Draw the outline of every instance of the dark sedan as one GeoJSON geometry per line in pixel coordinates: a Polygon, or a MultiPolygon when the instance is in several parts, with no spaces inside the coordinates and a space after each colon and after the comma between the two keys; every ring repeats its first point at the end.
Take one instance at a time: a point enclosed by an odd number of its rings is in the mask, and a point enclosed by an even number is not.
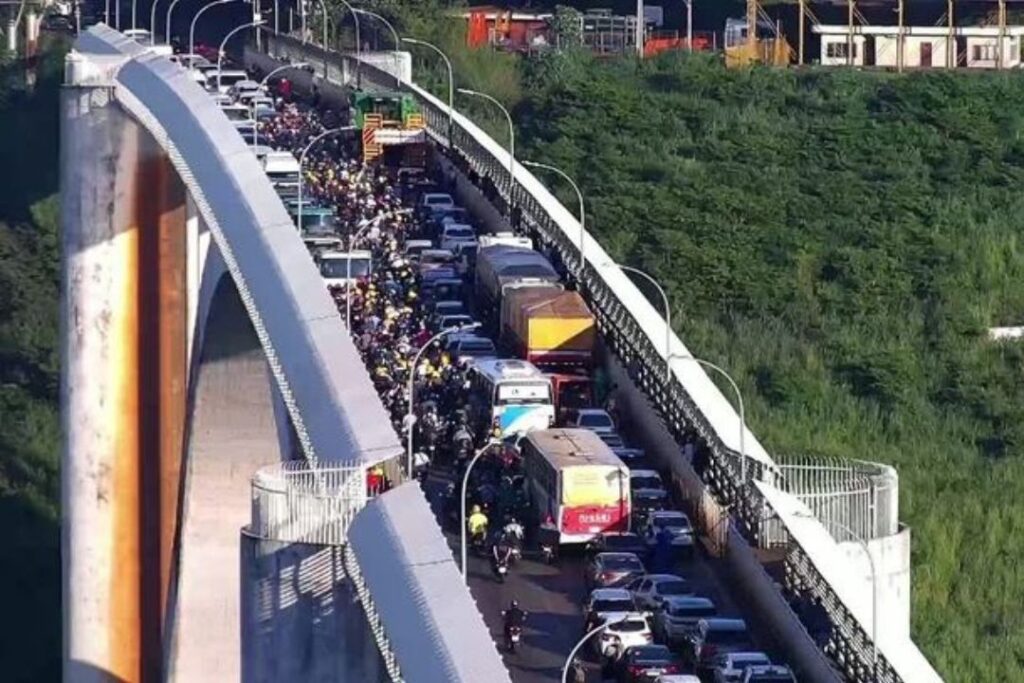
{"type": "Polygon", "coordinates": [[[682,665],[669,648],[663,645],[646,645],[629,647],[615,665],[615,680],[619,683],[651,683],[663,674],[668,675],[683,673],[682,665]]]}
{"type": "Polygon", "coordinates": [[[636,578],[642,576],[646,573],[643,563],[636,554],[627,552],[603,552],[595,555],[588,560],[584,569],[584,578],[588,590],[600,587],[619,587],[624,586],[636,578]]]}

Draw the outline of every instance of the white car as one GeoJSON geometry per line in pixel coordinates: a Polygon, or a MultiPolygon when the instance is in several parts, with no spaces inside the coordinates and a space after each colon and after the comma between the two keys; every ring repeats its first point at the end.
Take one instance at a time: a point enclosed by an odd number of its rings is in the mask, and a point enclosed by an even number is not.
{"type": "Polygon", "coordinates": [[[661,607],[667,598],[678,596],[686,596],[693,595],[693,591],[689,582],[679,576],[670,574],[650,574],[635,581],[628,587],[631,591],[638,610],[648,610],[653,612],[661,607]]]}
{"type": "Polygon", "coordinates": [[[660,674],[654,681],[654,683],[702,683],[696,675],[682,674],[660,674]]]}
{"type": "Polygon", "coordinates": [[[615,616],[621,617],[630,614],[635,613],[636,609],[630,592],[624,588],[597,588],[592,590],[583,608],[585,623],[585,629],[588,631],[598,624],[600,620],[606,620],[615,616]]]}
{"type": "Polygon", "coordinates": [[[572,420],[571,424],[567,426],[587,429],[601,435],[609,435],[615,433],[615,424],[611,417],[606,411],[600,409],[580,408],[576,413],[572,420]]]}
{"type": "Polygon", "coordinates": [[[598,657],[608,657],[612,655],[611,649],[616,640],[620,645],[616,651],[620,656],[628,647],[647,645],[653,643],[653,636],[647,619],[641,613],[628,613],[620,615],[614,615],[604,621],[609,624],[593,638],[593,647],[598,657]]]}
{"type": "Polygon", "coordinates": [[[682,511],[668,510],[652,510],[648,515],[644,534],[649,545],[656,545],[659,533],[663,530],[667,530],[671,535],[672,547],[687,553],[694,551],[694,537],[692,524],[687,516],[682,511]]]}
{"type": "Polygon", "coordinates": [[[456,207],[454,200],[450,194],[444,193],[428,192],[421,195],[416,208],[421,215],[429,216],[431,212],[438,210],[451,209],[456,207]]]}
{"type": "Polygon", "coordinates": [[[793,673],[789,667],[777,665],[766,665],[762,666],[752,666],[747,669],[740,683],[796,683],[796,679],[793,673]]]}
{"type": "Polygon", "coordinates": [[[769,656],[763,652],[747,651],[721,653],[713,657],[711,663],[713,670],[713,683],[739,683],[745,674],[747,668],[754,666],[765,666],[771,664],[769,656]]]}
{"type": "Polygon", "coordinates": [[[465,242],[475,241],[476,237],[476,233],[471,226],[465,224],[455,223],[445,224],[439,239],[439,247],[454,252],[458,244],[465,242]]]}

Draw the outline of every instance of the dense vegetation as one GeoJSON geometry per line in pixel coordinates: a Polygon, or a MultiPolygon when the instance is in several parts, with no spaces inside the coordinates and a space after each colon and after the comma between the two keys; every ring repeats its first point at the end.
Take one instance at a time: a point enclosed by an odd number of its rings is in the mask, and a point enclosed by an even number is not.
{"type": "MultiPolygon", "coordinates": [[[[1024,323],[1024,104],[1024,78],[1016,74],[919,73],[903,76],[839,70],[725,70],[713,57],[670,55],[641,64],[631,59],[600,61],[572,53],[522,59],[465,49],[458,31],[407,12],[407,32],[437,40],[451,54],[460,84],[494,94],[514,110],[521,157],[556,164],[578,180],[587,196],[590,227],[615,257],[652,271],[670,290],[680,333],[695,353],[725,365],[742,385],[752,426],[772,453],[819,454],[891,462],[901,474],[901,516],[914,529],[913,636],[948,681],[994,682],[1024,680],[1024,572],[1018,559],[1024,555],[1024,348],[987,341],[986,327],[1024,323]]],[[[504,120],[486,105],[460,100],[501,142],[506,139],[504,120]]],[[[416,78],[442,85],[434,58],[425,54],[416,78]]],[[[551,180],[567,207],[576,207],[570,190],[551,180]]]]}
{"type": "Polygon", "coordinates": [[[41,63],[36,88],[27,87],[23,68],[17,63],[0,61],[0,155],[7,171],[0,186],[0,526],[4,534],[0,547],[0,603],[8,616],[0,622],[0,659],[4,664],[4,681],[59,681],[61,654],[59,527],[59,431],[57,407],[59,357],[57,323],[59,257],[57,185],[58,171],[58,91],[61,69],[61,49],[56,49],[41,63]]]}
{"type": "Polygon", "coordinates": [[[914,527],[913,634],[949,681],[1019,681],[1024,665],[1024,569],[1024,501],[1024,352],[1018,344],[993,344],[986,339],[987,326],[1024,323],[1024,204],[1019,189],[1024,180],[1024,79],[1017,75],[925,73],[902,77],[843,71],[726,70],[711,59],[668,57],[641,65],[629,60],[599,64],[566,57],[554,81],[548,68],[532,69],[531,96],[517,110],[525,143],[522,153],[556,164],[580,180],[589,199],[593,229],[616,256],[652,271],[670,290],[681,334],[695,352],[725,365],[741,383],[756,433],[776,453],[816,453],[889,462],[901,472],[902,517],[914,527]]]}

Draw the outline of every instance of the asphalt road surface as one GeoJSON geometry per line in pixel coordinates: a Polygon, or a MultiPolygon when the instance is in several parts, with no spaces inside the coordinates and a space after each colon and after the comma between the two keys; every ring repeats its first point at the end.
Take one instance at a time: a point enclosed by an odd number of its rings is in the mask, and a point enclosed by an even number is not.
{"type": "MultiPolygon", "coordinates": [[[[561,673],[569,653],[583,635],[582,604],[586,596],[583,578],[583,555],[580,548],[575,551],[565,549],[557,564],[548,566],[528,547],[521,561],[512,566],[504,582],[497,581],[486,558],[477,556],[470,552],[468,561],[471,592],[515,683],[537,683],[561,680],[561,673]],[[504,647],[501,613],[514,598],[528,614],[520,646],[515,653],[507,653],[504,647]]],[[[715,573],[714,561],[699,552],[692,558],[678,561],[673,571],[693,584],[696,594],[713,599],[721,616],[749,617],[738,608],[722,578],[715,573]]],[[[439,471],[433,474],[428,489],[435,511],[439,511],[443,482],[447,481],[447,472],[439,471]]],[[[602,681],[593,646],[589,643],[581,650],[588,662],[589,681],[602,681]]],[[[460,538],[446,529],[446,535],[458,563],[460,538]]]]}

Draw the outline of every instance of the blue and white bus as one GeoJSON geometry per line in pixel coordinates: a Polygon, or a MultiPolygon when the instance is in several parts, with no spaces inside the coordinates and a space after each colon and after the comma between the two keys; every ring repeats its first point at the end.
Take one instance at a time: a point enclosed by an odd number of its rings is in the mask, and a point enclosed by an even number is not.
{"type": "Polygon", "coordinates": [[[532,364],[526,361],[513,359],[480,359],[469,369],[470,395],[470,414],[477,427],[482,431],[499,427],[501,438],[520,436],[534,429],[546,429],[553,425],[555,416],[550,380],[532,364]]]}

